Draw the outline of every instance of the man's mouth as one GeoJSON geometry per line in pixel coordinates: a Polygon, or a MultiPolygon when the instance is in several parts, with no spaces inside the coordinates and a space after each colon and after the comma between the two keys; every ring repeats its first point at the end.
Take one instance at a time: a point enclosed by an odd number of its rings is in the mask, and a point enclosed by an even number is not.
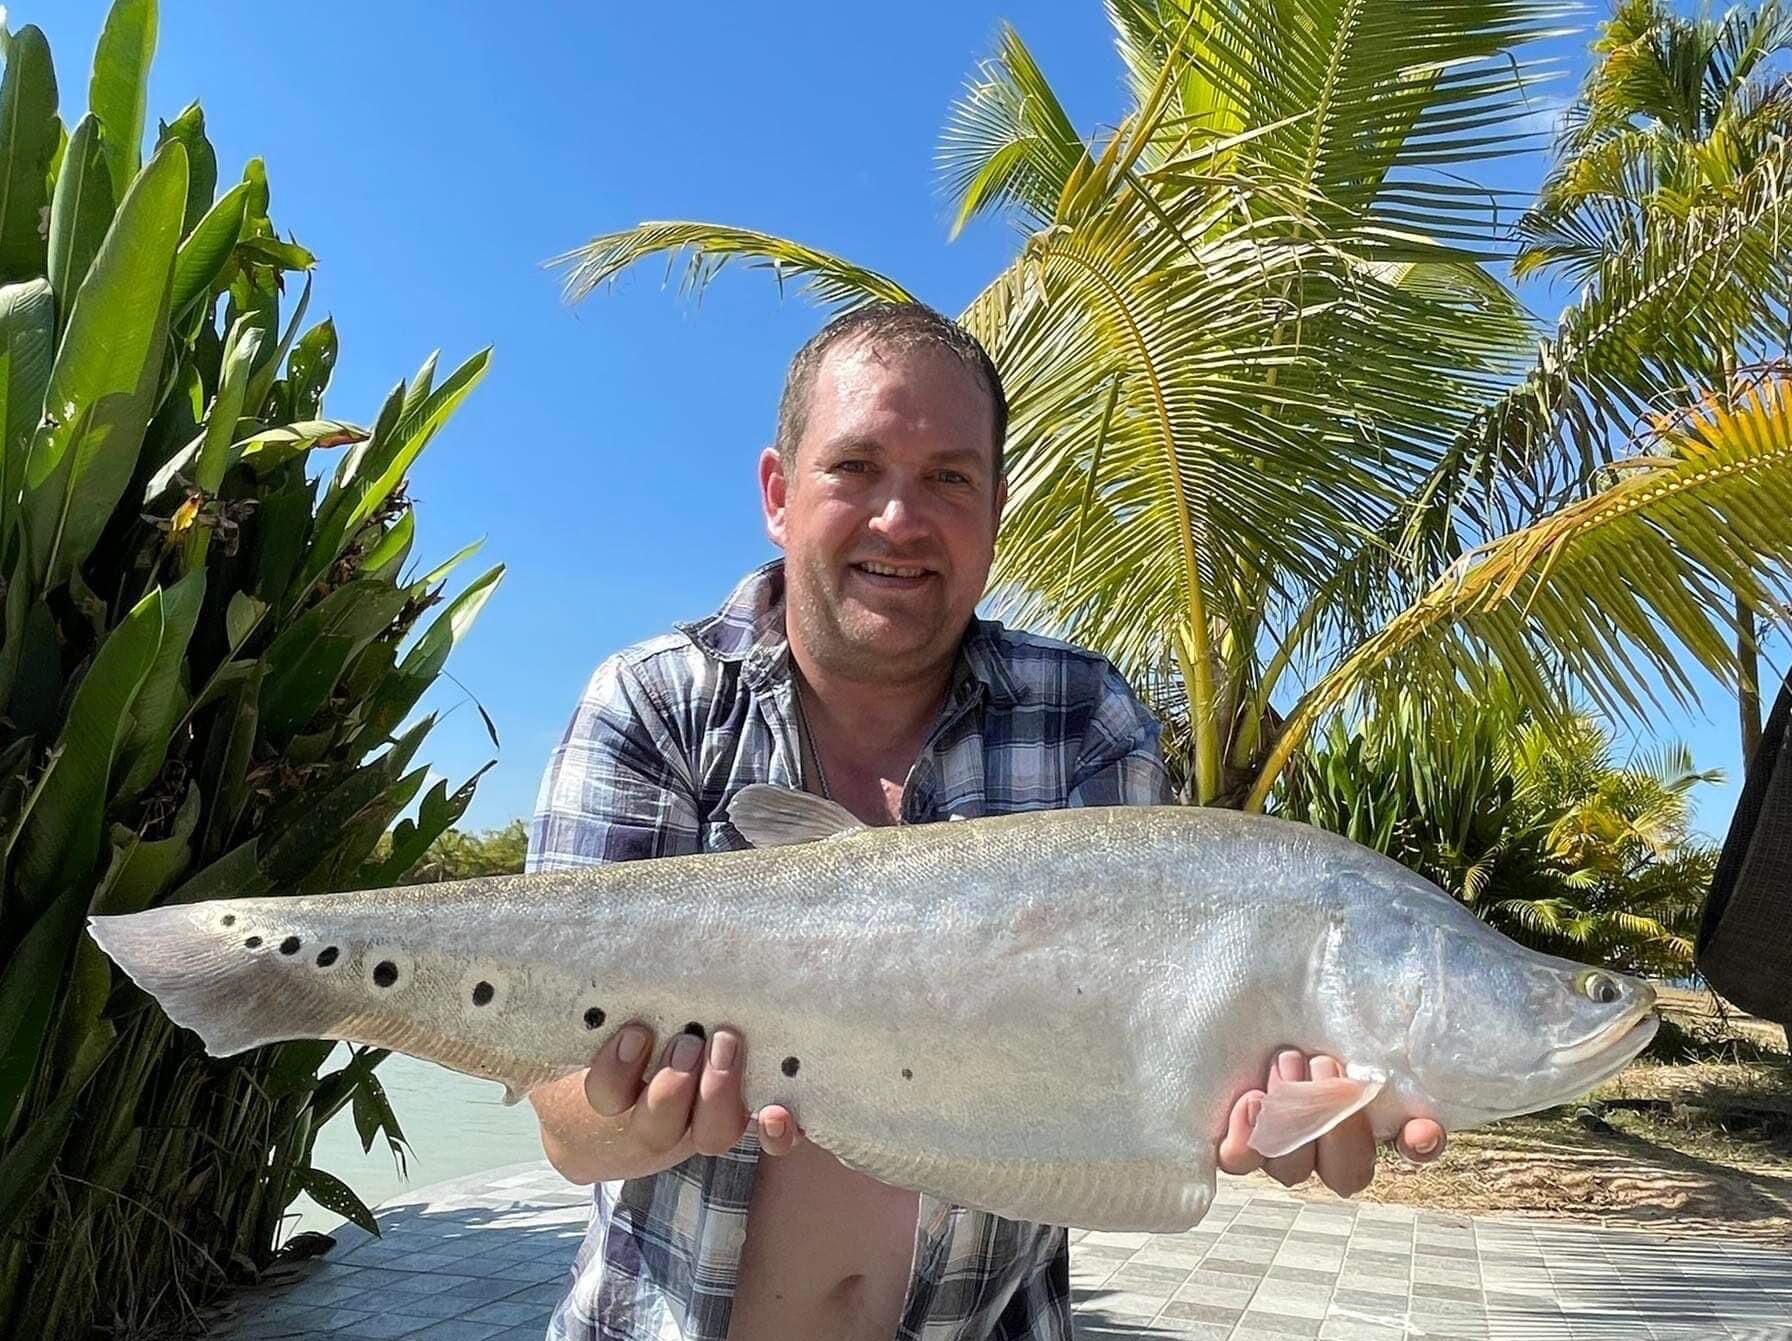
{"type": "Polygon", "coordinates": [[[904,589],[918,587],[934,575],[927,567],[871,561],[862,561],[850,565],[854,571],[874,585],[892,589],[904,589]]]}

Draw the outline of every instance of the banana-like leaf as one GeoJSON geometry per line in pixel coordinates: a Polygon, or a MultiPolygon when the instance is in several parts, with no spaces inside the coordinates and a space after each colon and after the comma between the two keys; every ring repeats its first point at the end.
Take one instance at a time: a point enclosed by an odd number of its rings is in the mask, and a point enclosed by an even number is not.
{"type": "Polygon", "coordinates": [[[285,384],[287,401],[284,412],[287,420],[300,421],[315,419],[319,416],[323,395],[338,355],[338,342],[333,320],[327,318],[300,337],[288,360],[285,384]]]}
{"type": "Polygon", "coordinates": [[[46,259],[45,212],[49,205],[48,174],[61,137],[57,87],[48,44],[39,29],[29,24],[12,36],[8,44],[4,80],[0,85],[0,281],[32,280],[43,274],[46,259]]]}
{"type": "MultiPolygon", "coordinates": [[[[96,47],[87,104],[102,126],[106,157],[115,193],[122,196],[138,174],[145,123],[149,72],[156,44],[158,16],[157,0],[114,0],[96,47]]],[[[183,217],[186,184],[183,180],[183,217]]]]}
{"type": "Polygon", "coordinates": [[[124,826],[112,826],[113,855],[111,864],[89,911],[96,914],[111,915],[141,911],[156,902],[190,865],[193,856],[192,841],[202,809],[202,795],[198,787],[189,787],[175,816],[170,833],[160,839],[147,839],[124,826]]]}
{"type": "Polygon", "coordinates": [[[116,208],[110,175],[105,162],[98,121],[90,114],[82,118],[71,137],[62,172],[58,177],[49,219],[48,277],[57,301],[58,335],[66,324],[77,293],[101,247],[116,208]]]}
{"type": "Polygon", "coordinates": [[[174,120],[159,127],[157,146],[170,139],[178,139],[186,148],[189,167],[188,197],[182,228],[182,238],[189,236],[212,205],[217,183],[217,163],[215,151],[206,135],[203,111],[197,102],[188,105],[174,120]]]}
{"type": "Polygon", "coordinates": [[[155,659],[130,708],[130,724],[119,745],[117,765],[109,798],[113,804],[134,800],[161,770],[171,745],[175,725],[188,708],[188,691],[184,679],[188,648],[203,609],[207,574],[199,567],[162,591],[162,637],[155,659]]]}
{"type": "Polygon", "coordinates": [[[248,182],[235,185],[214,203],[185,235],[177,252],[171,296],[171,313],[177,323],[210,293],[222,274],[240,238],[252,188],[248,182]]]}
{"type": "Polygon", "coordinates": [[[82,916],[88,900],[78,885],[65,888],[38,913],[0,973],[0,1141],[6,1140],[19,1116],[46,1046],[50,1019],[68,963],[82,934],[82,916]]]}
{"type": "Polygon", "coordinates": [[[186,187],[185,151],[176,141],[165,144],[122,202],[100,251],[78,293],[49,379],[45,425],[35,436],[25,474],[27,527],[35,583],[40,591],[61,580],[88,556],[132,475],[160,380],[167,327],[170,283],[186,187]]]}
{"type": "Polygon", "coordinates": [[[16,516],[12,499],[22,482],[31,435],[41,417],[55,348],[53,294],[47,281],[38,279],[0,287],[0,436],[0,536],[9,536],[16,516]]]}
{"type": "Polygon", "coordinates": [[[39,910],[66,888],[84,879],[97,860],[110,781],[120,746],[127,739],[139,693],[154,669],[166,633],[165,595],[159,587],[137,603],[103,643],[77,689],[39,801],[22,833],[16,880],[25,908],[39,910]]]}

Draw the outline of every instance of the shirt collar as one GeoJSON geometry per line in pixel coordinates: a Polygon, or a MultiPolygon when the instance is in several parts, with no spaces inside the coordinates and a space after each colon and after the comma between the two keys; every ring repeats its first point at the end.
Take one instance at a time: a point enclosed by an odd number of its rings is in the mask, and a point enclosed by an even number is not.
{"type": "MultiPolygon", "coordinates": [[[[747,575],[715,612],[704,618],[674,625],[708,656],[717,661],[741,663],[748,684],[761,689],[788,677],[789,657],[784,618],[784,561],[776,558],[747,575]]],[[[959,701],[986,694],[991,705],[1010,708],[1026,698],[1026,689],[1007,665],[1002,646],[1003,624],[974,616],[959,649],[950,695],[959,701]]]]}

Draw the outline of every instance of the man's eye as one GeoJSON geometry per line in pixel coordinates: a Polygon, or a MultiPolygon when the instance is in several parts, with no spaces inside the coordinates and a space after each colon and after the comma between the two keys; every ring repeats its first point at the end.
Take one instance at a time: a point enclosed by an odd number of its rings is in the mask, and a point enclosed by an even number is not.
{"type": "Polygon", "coordinates": [[[955,471],[946,470],[939,473],[938,478],[943,482],[956,485],[971,483],[969,477],[955,471]]]}
{"type": "Polygon", "coordinates": [[[837,463],[834,469],[839,472],[852,473],[864,473],[869,467],[869,463],[862,460],[848,460],[837,463]]]}

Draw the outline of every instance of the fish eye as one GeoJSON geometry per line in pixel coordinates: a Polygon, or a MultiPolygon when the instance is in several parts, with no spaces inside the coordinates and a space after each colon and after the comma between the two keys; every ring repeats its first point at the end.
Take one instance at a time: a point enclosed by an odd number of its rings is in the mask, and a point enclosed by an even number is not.
{"type": "Polygon", "coordinates": [[[1622,993],[1620,985],[1608,975],[1597,972],[1590,972],[1582,976],[1581,989],[1588,998],[1599,1004],[1612,1004],[1620,1000],[1622,993]]]}

